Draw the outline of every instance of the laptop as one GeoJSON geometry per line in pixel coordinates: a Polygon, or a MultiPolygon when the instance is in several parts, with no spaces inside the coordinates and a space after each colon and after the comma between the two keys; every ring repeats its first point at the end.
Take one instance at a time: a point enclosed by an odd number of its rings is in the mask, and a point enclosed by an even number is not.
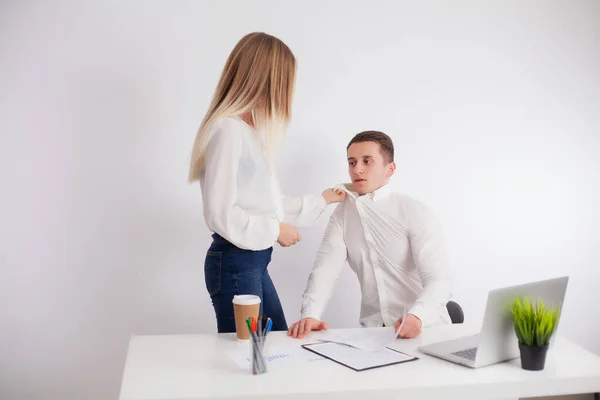
{"type": "MultiPolygon", "coordinates": [[[[491,290],[488,295],[484,318],[481,330],[479,334],[417,347],[420,352],[471,368],[478,368],[520,357],[516,334],[510,309],[514,300],[521,297],[528,297],[533,302],[541,298],[546,306],[562,306],[564,301],[569,277],[565,276],[531,283],[491,290]]],[[[556,336],[556,329],[550,341],[550,347],[552,347],[556,336]]]]}

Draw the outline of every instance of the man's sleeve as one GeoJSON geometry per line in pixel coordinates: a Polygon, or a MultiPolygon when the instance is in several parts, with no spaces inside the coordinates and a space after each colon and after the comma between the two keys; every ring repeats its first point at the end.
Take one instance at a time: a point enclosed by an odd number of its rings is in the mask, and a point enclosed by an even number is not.
{"type": "Polygon", "coordinates": [[[408,225],[413,256],[423,287],[423,291],[415,303],[408,312],[420,318],[424,327],[437,321],[446,309],[446,305],[452,295],[453,286],[449,272],[446,246],[441,227],[437,218],[425,205],[417,204],[408,216],[408,225]]]}
{"type": "Polygon", "coordinates": [[[331,296],[336,283],[342,271],[342,269],[347,259],[347,251],[343,235],[343,210],[344,206],[343,203],[338,205],[330,219],[317,254],[316,260],[308,280],[307,286],[303,295],[301,318],[311,318],[321,319],[323,313],[327,303],[331,296]]]}

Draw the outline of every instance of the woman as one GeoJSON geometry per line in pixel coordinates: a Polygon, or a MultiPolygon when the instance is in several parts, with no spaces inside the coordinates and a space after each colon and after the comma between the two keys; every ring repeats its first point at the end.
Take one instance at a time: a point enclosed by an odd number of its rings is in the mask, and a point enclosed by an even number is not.
{"type": "Polygon", "coordinates": [[[256,294],[262,299],[261,312],[273,320],[273,330],[287,330],[287,325],[279,297],[267,270],[275,241],[284,247],[294,245],[301,239],[298,230],[292,225],[305,226],[315,223],[328,203],[343,201],[343,191],[325,190],[321,196],[305,196],[301,198],[289,198],[281,195],[272,169],[274,148],[291,119],[291,106],[295,81],[296,63],[294,55],[282,41],[264,33],[251,33],[241,39],[230,54],[223,71],[210,107],[200,126],[193,146],[189,182],[200,181],[203,199],[204,217],[214,239],[205,258],[205,282],[216,313],[218,332],[235,332],[232,298],[238,294],[256,294]]]}

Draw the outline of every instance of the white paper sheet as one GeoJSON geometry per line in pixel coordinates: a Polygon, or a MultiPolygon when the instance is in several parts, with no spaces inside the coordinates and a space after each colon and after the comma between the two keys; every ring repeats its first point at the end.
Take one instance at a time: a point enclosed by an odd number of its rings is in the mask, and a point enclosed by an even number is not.
{"type": "Polygon", "coordinates": [[[404,324],[404,321],[406,317],[406,307],[404,307],[402,318],[402,322],[396,331],[392,327],[374,330],[359,329],[351,332],[341,333],[328,332],[325,337],[320,340],[340,343],[349,345],[365,351],[375,351],[382,350],[393,342],[398,336],[404,324]]]}
{"type": "Polygon", "coordinates": [[[387,348],[376,351],[366,351],[343,344],[332,342],[321,342],[304,346],[321,355],[338,362],[346,366],[359,371],[371,368],[379,367],[414,360],[418,358],[387,348]]]}
{"type": "Polygon", "coordinates": [[[320,339],[323,341],[336,342],[352,346],[365,351],[377,351],[383,349],[396,339],[396,335],[393,328],[385,328],[380,330],[375,330],[359,329],[349,332],[342,333],[334,332],[329,332],[320,339]]]}
{"type": "MultiPolygon", "coordinates": [[[[267,351],[267,368],[302,364],[309,362],[324,360],[325,358],[313,353],[307,351],[301,348],[299,344],[296,346],[283,346],[268,348],[267,351]]],[[[250,348],[246,349],[239,349],[226,352],[227,357],[231,359],[238,366],[243,369],[250,369],[250,348]]]]}

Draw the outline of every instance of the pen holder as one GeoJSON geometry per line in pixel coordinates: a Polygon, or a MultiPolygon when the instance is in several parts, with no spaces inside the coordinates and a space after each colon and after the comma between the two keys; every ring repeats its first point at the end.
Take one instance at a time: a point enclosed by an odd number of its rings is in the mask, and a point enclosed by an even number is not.
{"type": "Polygon", "coordinates": [[[272,323],[271,319],[260,315],[258,318],[252,317],[246,321],[250,335],[251,353],[250,361],[252,374],[257,375],[267,372],[267,353],[265,347],[267,336],[272,327],[272,323]]]}
{"type": "Polygon", "coordinates": [[[265,347],[266,340],[266,336],[252,335],[250,340],[251,344],[251,371],[253,375],[257,375],[262,374],[267,372],[267,355],[265,347]]]}

